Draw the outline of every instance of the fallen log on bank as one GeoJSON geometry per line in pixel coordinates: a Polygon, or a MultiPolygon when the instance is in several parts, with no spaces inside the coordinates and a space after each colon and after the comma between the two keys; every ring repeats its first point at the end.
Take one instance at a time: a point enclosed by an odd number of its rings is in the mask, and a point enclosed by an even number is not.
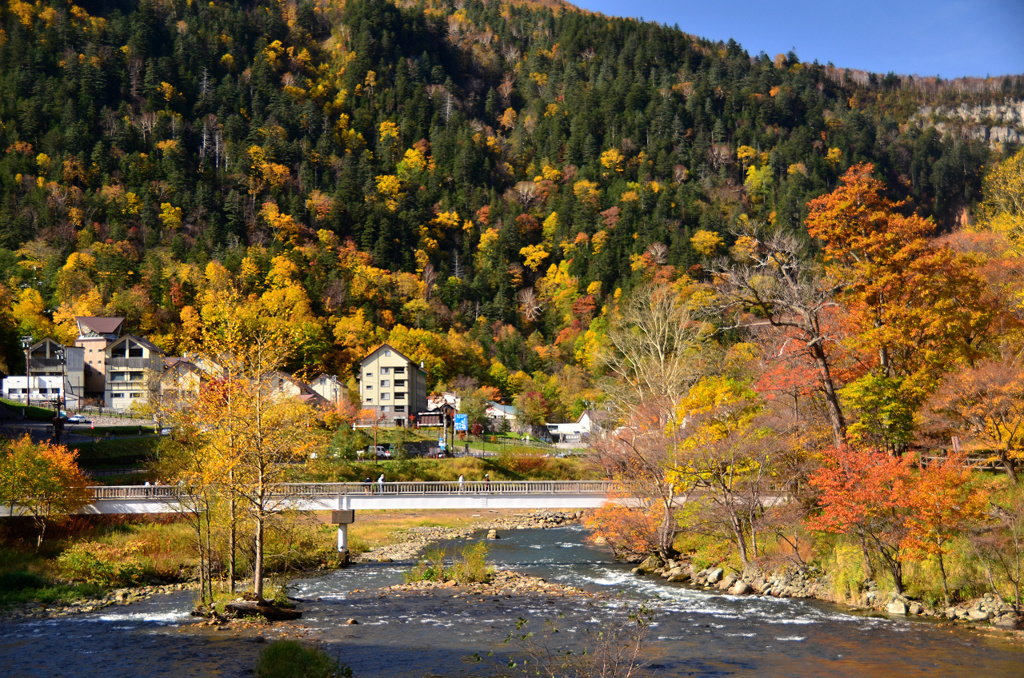
{"type": "Polygon", "coordinates": [[[303,612],[296,610],[278,606],[267,602],[247,601],[240,600],[227,603],[225,607],[225,612],[241,617],[250,617],[261,616],[270,621],[287,621],[301,618],[303,612]]]}

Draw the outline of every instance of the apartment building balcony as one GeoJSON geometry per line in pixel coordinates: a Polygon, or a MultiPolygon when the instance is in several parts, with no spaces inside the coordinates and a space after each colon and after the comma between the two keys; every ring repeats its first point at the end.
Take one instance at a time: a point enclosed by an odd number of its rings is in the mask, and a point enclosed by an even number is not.
{"type": "Polygon", "coordinates": [[[146,381],[142,380],[136,381],[124,381],[110,382],[105,389],[113,392],[126,391],[144,391],[148,390],[146,381]]]}
{"type": "Polygon", "coordinates": [[[29,369],[33,372],[38,372],[54,370],[59,374],[63,365],[63,361],[55,358],[31,358],[29,361],[29,369]]]}
{"type": "Polygon", "coordinates": [[[106,364],[107,368],[138,369],[146,369],[151,367],[152,359],[133,357],[126,358],[118,357],[107,359],[106,364]]]}

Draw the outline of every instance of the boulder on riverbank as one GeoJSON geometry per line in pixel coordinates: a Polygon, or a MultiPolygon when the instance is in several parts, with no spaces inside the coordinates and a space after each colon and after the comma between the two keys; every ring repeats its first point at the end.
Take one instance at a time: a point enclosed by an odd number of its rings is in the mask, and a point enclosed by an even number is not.
{"type": "Polygon", "coordinates": [[[865,582],[864,589],[852,600],[835,594],[830,576],[815,565],[800,566],[793,564],[768,572],[753,569],[743,572],[728,572],[719,566],[697,570],[687,561],[680,559],[666,563],[648,558],[640,566],[633,569],[634,574],[658,576],[670,582],[685,582],[698,587],[718,589],[730,595],[742,595],[757,594],[776,597],[811,598],[861,609],[875,610],[896,616],[921,616],[944,617],[951,620],[979,623],[1007,630],[1024,629],[1024,617],[1019,617],[1012,606],[992,594],[945,609],[934,609],[921,602],[903,596],[884,594],[873,581],[865,582]]]}

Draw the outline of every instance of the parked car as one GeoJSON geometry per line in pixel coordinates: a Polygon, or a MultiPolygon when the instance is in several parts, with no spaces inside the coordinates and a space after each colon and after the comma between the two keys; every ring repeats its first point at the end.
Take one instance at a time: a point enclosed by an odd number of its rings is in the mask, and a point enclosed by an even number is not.
{"type": "Polygon", "coordinates": [[[92,421],[80,415],[71,415],[66,420],[68,424],[90,424],[92,421]]]}

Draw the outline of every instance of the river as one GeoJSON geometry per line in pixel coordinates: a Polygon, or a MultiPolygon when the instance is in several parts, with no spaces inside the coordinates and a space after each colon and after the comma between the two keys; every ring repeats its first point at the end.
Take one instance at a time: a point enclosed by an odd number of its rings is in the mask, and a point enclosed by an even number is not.
{"type": "Polygon", "coordinates": [[[366,564],[291,583],[289,590],[305,614],[297,623],[271,627],[219,629],[197,625],[187,614],[192,600],[187,592],[161,596],[138,603],[65,618],[6,622],[0,625],[0,676],[14,678],[64,675],[116,677],[137,676],[248,676],[265,639],[287,636],[315,640],[352,667],[355,677],[495,676],[500,663],[517,649],[503,642],[521,618],[529,620],[528,630],[543,631],[545,619],[553,619],[561,632],[547,636],[554,647],[573,647],[586,631],[611,628],[608,621],[634,602],[647,600],[655,612],[645,661],[661,676],[1024,676],[1024,646],[946,624],[855,615],[822,603],[751,596],[733,597],[630,575],[628,566],[614,562],[607,551],[584,544],[582,528],[509,531],[491,545],[490,560],[497,565],[604,595],[596,599],[534,595],[522,597],[380,594],[378,588],[401,582],[407,564],[366,564]]]}

